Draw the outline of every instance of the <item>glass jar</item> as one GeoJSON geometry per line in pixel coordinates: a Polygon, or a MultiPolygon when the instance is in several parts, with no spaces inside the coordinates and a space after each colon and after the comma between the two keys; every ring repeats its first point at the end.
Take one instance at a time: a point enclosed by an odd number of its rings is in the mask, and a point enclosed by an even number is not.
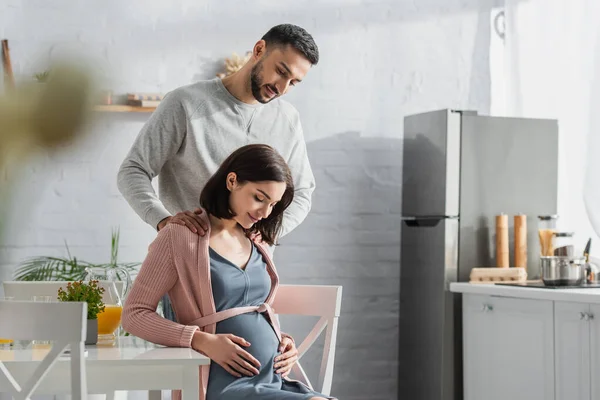
{"type": "Polygon", "coordinates": [[[538,217],[538,229],[540,245],[540,256],[554,256],[554,235],[556,230],[558,215],[542,215],[538,217]]]}
{"type": "Polygon", "coordinates": [[[574,232],[555,232],[553,238],[553,249],[554,256],[565,256],[572,257],[574,254],[574,232]]]}
{"type": "Polygon", "coordinates": [[[542,215],[538,216],[538,229],[549,229],[556,230],[558,215],[542,215]]]}

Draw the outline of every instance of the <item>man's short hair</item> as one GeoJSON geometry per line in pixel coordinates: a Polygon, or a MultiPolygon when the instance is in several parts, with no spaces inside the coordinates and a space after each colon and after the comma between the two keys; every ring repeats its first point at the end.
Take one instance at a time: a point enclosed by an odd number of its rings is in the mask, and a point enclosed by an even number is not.
{"type": "Polygon", "coordinates": [[[290,24],[280,24],[270,29],[262,38],[266,43],[268,52],[269,48],[290,45],[298,51],[302,53],[307,60],[313,65],[317,64],[319,60],[319,53],[318,48],[312,36],[304,29],[296,25],[290,24]]]}

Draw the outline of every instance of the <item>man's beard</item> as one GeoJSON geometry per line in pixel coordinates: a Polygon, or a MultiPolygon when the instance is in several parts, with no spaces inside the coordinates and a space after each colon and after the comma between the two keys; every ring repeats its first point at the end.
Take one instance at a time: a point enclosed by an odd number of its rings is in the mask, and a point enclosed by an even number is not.
{"type": "Polygon", "coordinates": [[[260,74],[263,68],[262,63],[262,59],[252,68],[250,78],[250,85],[253,96],[259,103],[266,104],[272,100],[277,96],[274,96],[270,99],[267,100],[262,96],[261,91],[263,84],[260,74]]]}

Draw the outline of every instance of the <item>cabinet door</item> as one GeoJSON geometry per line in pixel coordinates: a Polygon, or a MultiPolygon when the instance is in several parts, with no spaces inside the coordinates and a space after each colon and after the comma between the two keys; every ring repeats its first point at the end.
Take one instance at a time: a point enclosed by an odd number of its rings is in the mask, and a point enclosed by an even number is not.
{"type": "Polygon", "coordinates": [[[490,385],[493,378],[491,371],[487,366],[491,358],[493,349],[490,345],[492,318],[491,312],[493,309],[491,298],[487,296],[464,294],[463,299],[463,366],[464,400],[473,400],[490,399],[490,385]]]}
{"type": "Polygon", "coordinates": [[[490,400],[543,400],[554,399],[554,344],[553,301],[491,297],[480,297],[468,299],[465,308],[465,334],[464,338],[465,360],[465,388],[467,400],[483,399],[490,400]]]}
{"type": "Polygon", "coordinates": [[[590,370],[591,374],[591,399],[600,399],[600,382],[597,377],[600,376],[600,304],[592,304],[590,307],[590,350],[591,366],[590,370]]]}
{"type": "Polygon", "coordinates": [[[588,304],[578,303],[555,302],[555,368],[556,390],[556,400],[590,400],[590,378],[590,325],[589,320],[590,308],[588,304]]]}

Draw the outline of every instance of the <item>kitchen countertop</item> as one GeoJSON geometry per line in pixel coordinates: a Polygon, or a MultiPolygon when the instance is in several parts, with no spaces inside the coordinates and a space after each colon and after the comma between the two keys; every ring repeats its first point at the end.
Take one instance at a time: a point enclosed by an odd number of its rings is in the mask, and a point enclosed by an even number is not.
{"type": "Polygon", "coordinates": [[[502,297],[508,297],[547,300],[560,301],[590,303],[600,303],[600,288],[590,288],[578,289],[574,288],[564,289],[552,289],[498,285],[481,283],[474,284],[463,282],[450,284],[450,291],[456,293],[460,293],[486,295],[502,297]]]}

